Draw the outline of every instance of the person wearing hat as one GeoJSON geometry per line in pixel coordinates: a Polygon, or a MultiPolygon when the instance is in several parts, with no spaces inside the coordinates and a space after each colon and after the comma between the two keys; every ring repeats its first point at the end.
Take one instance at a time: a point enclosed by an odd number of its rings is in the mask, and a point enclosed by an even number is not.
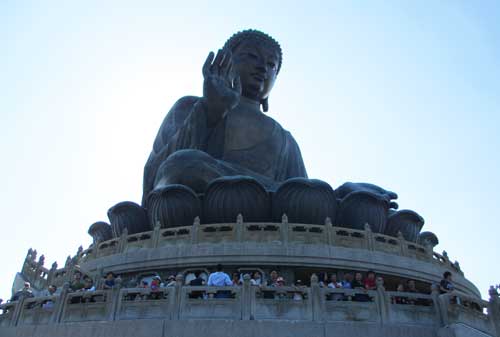
{"type": "Polygon", "coordinates": [[[154,299],[160,299],[160,292],[161,278],[158,276],[154,276],[152,279],[150,286],[151,290],[151,298],[154,299]]]}
{"type": "MultiPolygon", "coordinates": [[[[285,286],[285,282],[284,278],[280,276],[276,280],[276,286],[274,287],[280,288],[285,286]]],[[[276,292],[276,294],[278,297],[279,298],[284,298],[286,297],[286,293],[282,291],[278,291],[280,292],[276,292]]]]}
{"type": "Polygon", "coordinates": [[[30,283],[28,282],[24,282],[23,288],[22,288],[13,295],[10,302],[19,300],[24,297],[34,297],[31,287],[30,283]]]}

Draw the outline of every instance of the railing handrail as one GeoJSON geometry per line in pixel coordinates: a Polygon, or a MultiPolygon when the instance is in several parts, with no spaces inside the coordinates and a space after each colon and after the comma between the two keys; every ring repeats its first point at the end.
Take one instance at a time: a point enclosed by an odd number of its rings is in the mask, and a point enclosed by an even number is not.
{"type": "MultiPolygon", "coordinates": [[[[349,295],[366,294],[373,298],[373,304],[377,307],[376,314],[381,322],[397,323],[398,315],[393,316],[392,312],[403,309],[397,306],[392,306],[390,300],[391,296],[402,296],[412,298],[426,299],[433,302],[435,306],[440,307],[444,304],[436,299],[447,297],[436,293],[430,294],[386,291],[382,288],[375,290],[332,288],[321,288],[316,281],[312,281],[311,286],[286,286],[280,287],[252,286],[249,279],[244,279],[243,286],[191,286],[181,284],[183,280],[179,279],[174,287],[160,287],[157,292],[168,293],[168,304],[164,304],[162,310],[168,310],[169,314],[165,319],[180,319],[180,313],[185,312],[186,306],[193,305],[193,301],[186,301],[184,295],[194,292],[213,293],[220,291],[230,291],[238,295],[228,301],[225,299],[220,302],[242,308],[241,319],[251,319],[255,313],[254,301],[261,300],[257,296],[258,291],[287,292],[300,292],[307,295],[300,310],[306,310],[305,317],[317,321],[323,321],[324,304],[328,300],[322,295],[333,294],[344,294],[349,295]]],[[[73,321],[64,315],[74,315],[79,305],[85,305],[89,303],[71,303],[72,311],[65,310],[71,299],[75,297],[86,296],[97,296],[106,294],[106,300],[98,303],[104,315],[101,320],[114,320],[119,319],[118,313],[127,301],[124,295],[131,293],[149,294],[154,292],[147,288],[121,288],[117,287],[109,290],[101,290],[82,292],[68,292],[67,288],[59,295],[30,298],[24,298],[19,301],[4,303],[0,304],[0,309],[8,308],[11,314],[5,318],[11,321],[13,326],[17,325],[20,316],[22,325],[24,313],[36,309],[25,304],[54,300],[57,304],[49,314],[53,316],[50,321],[52,325],[60,322],[73,321]]],[[[329,310],[332,310],[330,305],[351,305],[362,310],[367,310],[365,302],[354,300],[347,302],[330,301],[329,310]]],[[[205,298],[200,298],[197,305],[203,305],[209,306],[219,298],[211,298],[204,304],[205,298]]],[[[441,309],[426,313],[436,315],[435,322],[440,322],[441,309]]],[[[483,326],[474,326],[475,320],[464,322],[474,328],[488,329],[483,326]]],[[[454,293],[444,295],[453,296],[463,296],[468,299],[477,300],[467,295],[454,293]]],[[[491,313],[482,315],[489,320],[498,319],[491,313]]],[[[258,301],[259,305],[276,305],[267,301],[258,301]]],[[[150,305],[141,301],[137,301],[135,305],[150,305]]],[[[404,310],[408,310],[413,303],[406,304],[404,310]]],[[[276,304],[281,303],[282,299],[275,298],[276,304]]],[[[152,298],[148,303],[157,300],[152,298]]]]}

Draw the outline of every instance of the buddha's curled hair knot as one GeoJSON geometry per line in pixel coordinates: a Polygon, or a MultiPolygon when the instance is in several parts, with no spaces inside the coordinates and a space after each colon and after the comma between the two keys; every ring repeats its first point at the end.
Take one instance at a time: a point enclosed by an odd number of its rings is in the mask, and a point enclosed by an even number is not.
{"type": "Polygon", "coordinates": [[[228,49],[232,51],[245,40],[249,40],[267,44],[276,51],[279,57],[277,69],[277,73],[279,73],[281,67],[282,61],[282,50],[278,42],[270,36],[258,30],[248,29],[236,33],[229,38],[224,45],[223,49],[228,49]]]}

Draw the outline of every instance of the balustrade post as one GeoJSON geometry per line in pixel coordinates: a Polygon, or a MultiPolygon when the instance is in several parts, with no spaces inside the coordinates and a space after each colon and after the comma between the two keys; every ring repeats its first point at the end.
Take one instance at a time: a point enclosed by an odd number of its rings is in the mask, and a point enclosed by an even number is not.
{"type": "Polygon", "coordinates": [[[408,256],[407,248],[407,244],[405,239],[401,231],[398,231],[397,236],[399,242],[400,250],[402,256],[408,256]]]}
{"type": "Polygon", "coordinates": [[[325,305],[324,300],[325,302],[322,289],[320,289],[317,275],[313,274],[310,281],[311,285],[310,292],[310,297],[309,301],[311,301],[312,313],[312,317],[313,321],[323,321],[323,314],[325,305]]]}
{"type": "Polygon", "coordinates": [[[157,248],[158,246],[160,235],[161,224],[158,220],[155,224],[153,231],[152,240],[152,248],[157,248]]]}
{"type": "Polygon", "coordinates": [[[380,320],[381,324],[385,324],[389,322],[391,317],[390,312],[390,299],[385,289],[384,284],[384,280],[380,277],[376,278],[376,283],[377,289],[376,287],[377,297],[377,303],[380,314],[380,320]]]}
{"type": "Polygon", "coordinates": [[[67,295],[69,292],[69,284],[70,283],[66,282],[64,284],[61,292],[56,300],[56,302],[52,316],[50,320],[50,324],[57,324],[61,322],[66,304],[67,300],[67,295]]]}
{"type": "Polygon", "coordinates": [[[325,221],[325,225],[326,227],[328,244],[332,247],[335,243],[335,239],[333,225],[330,217],[326,217],[325,221]]]}
{"type": "Polygon", "coordinates": [[[118,253],[123,253],[126,249],[127,243],[128,232],[127,228],[124,228],[120,236],[118,246],[118,253]]]}
{"type": "Polygon", "coordinates": [[[182,294],[183,289],[182,288],[184,284],[184,277],[181,273],[176,276],[176,283],[175,287],[174,300],[172,306],[173,306],[172,315],[172,319],[175,320],[179,320],[181,316],[182,307],[184,304],[184,300],[182,294]]]}
{"type": "Polygon", "coordinates": [[[102,266],[98,268],[97,268],[94,281],[95,287],[95,289],[101,289],[103,285],[104,279],[103,280],[104,275],[103,268],[102,266]]]}
{"type": "Polygon", "coordinates": [[[106,300],[106,304],[108,312],[108,320],[110,321],[114,321],[116,317],[117,311],[118,306],[119,308],[119,303],[121,300],[121,296],[122,280],[119,276],[115,280],[115,284],[113,288],[108,292],[106,300]]]}
{"type": "Polygon", "coordinates": [[[497,292],[493,286],[491,287],[490,288],[489,293],[490,297],[488,305],[488,316],[490,323],[492,326],[493,330],[496,334],[496,336],[500,336],[500,300],[498,292],[497,292]]]}
{"type": "Polygon", "coordinates": [[[96,242],[95,245],[93,254],[95,259],[96,258],[99,256],[99,248],[102,242],[96,242]]]}
{"type": "Polygon", "coordinates": [[[191,243],[193,244],[197,244],[198,242],[198,237],[200,226],[200,219],[197,215],[194,219],[193,225],[191,229],[191,243]]]}
{"type": "Polygon", "coordinates": [[[282,244],[284,245],[288,245],[289,237],[289,229],[288,218],[286,214],[284,214],[282,215],[281,232],[281,236],[282,244]]]}
{"type": "Polygon", "coordinates": [[[18,324],[19,319],[21,315],[21,313],[24,309],[24,305],[25,299],[28,297],[24,296],[20,296],[20,297],[18,300],[18,302],[14,309],[14,312],[12,318],[10,322],[10,326],[17,326],[18,324]]]}
{"type": "Polygon", "coordinates": [[[52,284],[52,282],[54,278],[54,276],[57,270],[57,262],[54,262],[51,267],[47,276],[47,283],[48,285],[52,284]]]}
{"type": "Polygon", "coordinates": [[[244,274],[243,279],[243,284],[241,290],[240,298],[241,308],[241,320],[248,320],[253,319],[253,315],[252,290],[252,286],[250,280],[250,274],[244,274]]]}
{"type": "Polygon", "coordinates": [[[242,242],[243,238],[243,218],[242,214],[238,214],[236,221],[236,238],[237,242],[242,242]]]}
{"type": "Polygon", "coordinates": [[[373,233],[369,224],[367,223],[365,223],[364,230],[365,228],[365,233],[367,245],[367,249],[371,251],[375,250],[374,249],[374,238],[373,233]]]}
{"type": "Polygon", "coordinates": [[[449,325],[449,319],[448,312],[450,304],[450,301],[451,295],[448,293],[444,294],[442,294],[437,296],[437,300],[439,311],[440,314],[441,326],[445,327],[449,325]]]}

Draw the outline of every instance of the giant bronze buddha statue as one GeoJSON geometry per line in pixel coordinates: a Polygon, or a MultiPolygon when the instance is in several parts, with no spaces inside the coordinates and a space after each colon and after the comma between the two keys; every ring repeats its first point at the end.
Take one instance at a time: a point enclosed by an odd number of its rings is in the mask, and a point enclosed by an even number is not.
{"type": "Polygon", "coordinates": [[[144,170],[142,207],[121,203],[110,210],[110,218],[121,225],[114,226],[114,234],[119,236],[120,228],[149,222],[149,226],[159,225],[166,227],[190,224],[196,216],[203,222],[232,222],[241,213],[248,221],[280,221],[284,213],[291,221],[303,223],[323,223],[331,221],[337,225],[363,229],[367,223],[377,232],[387,232],[395,236],[402,230],[409,240],[415,240],[424,220],[412,211],[397,211],[396,194],[375,185],[363,183],[347,183],[334,190],[325,182],[308,178],[299,147],[291,134],[272,118],[265,114],[269,107],[269,96],[282,66],[282,51],[280,46],[271,36],[256,30],[245,30],[233,35],[217,53],[210,52],[202,68],[204,80],[202,97],[187,96],[179,99],[169,111],[160,128],[144,170]]]}
{"type": "Polygon", "coordinates": [[[186,96],[177,101],[165,118],[156,137],[153,148],[144,170],[144,198],[151,190],[171,184],[181,184],[190,187],[198,193],[203,193],[210,182],[217,177],[243,175],[255,178],[269,190],[275,190],[277,183],[293,177],[308,177],[306,172],[299,148],[291,134],[285,130],[273,119],[262,112],[268,111],[268,98],[281,67],[282,53],[279,44],[269,36],[258,31],[251,30],[238,33],[230,38],[214,58],[214,53],[209,54],[203,67],[203,97],[186,96]]]}

